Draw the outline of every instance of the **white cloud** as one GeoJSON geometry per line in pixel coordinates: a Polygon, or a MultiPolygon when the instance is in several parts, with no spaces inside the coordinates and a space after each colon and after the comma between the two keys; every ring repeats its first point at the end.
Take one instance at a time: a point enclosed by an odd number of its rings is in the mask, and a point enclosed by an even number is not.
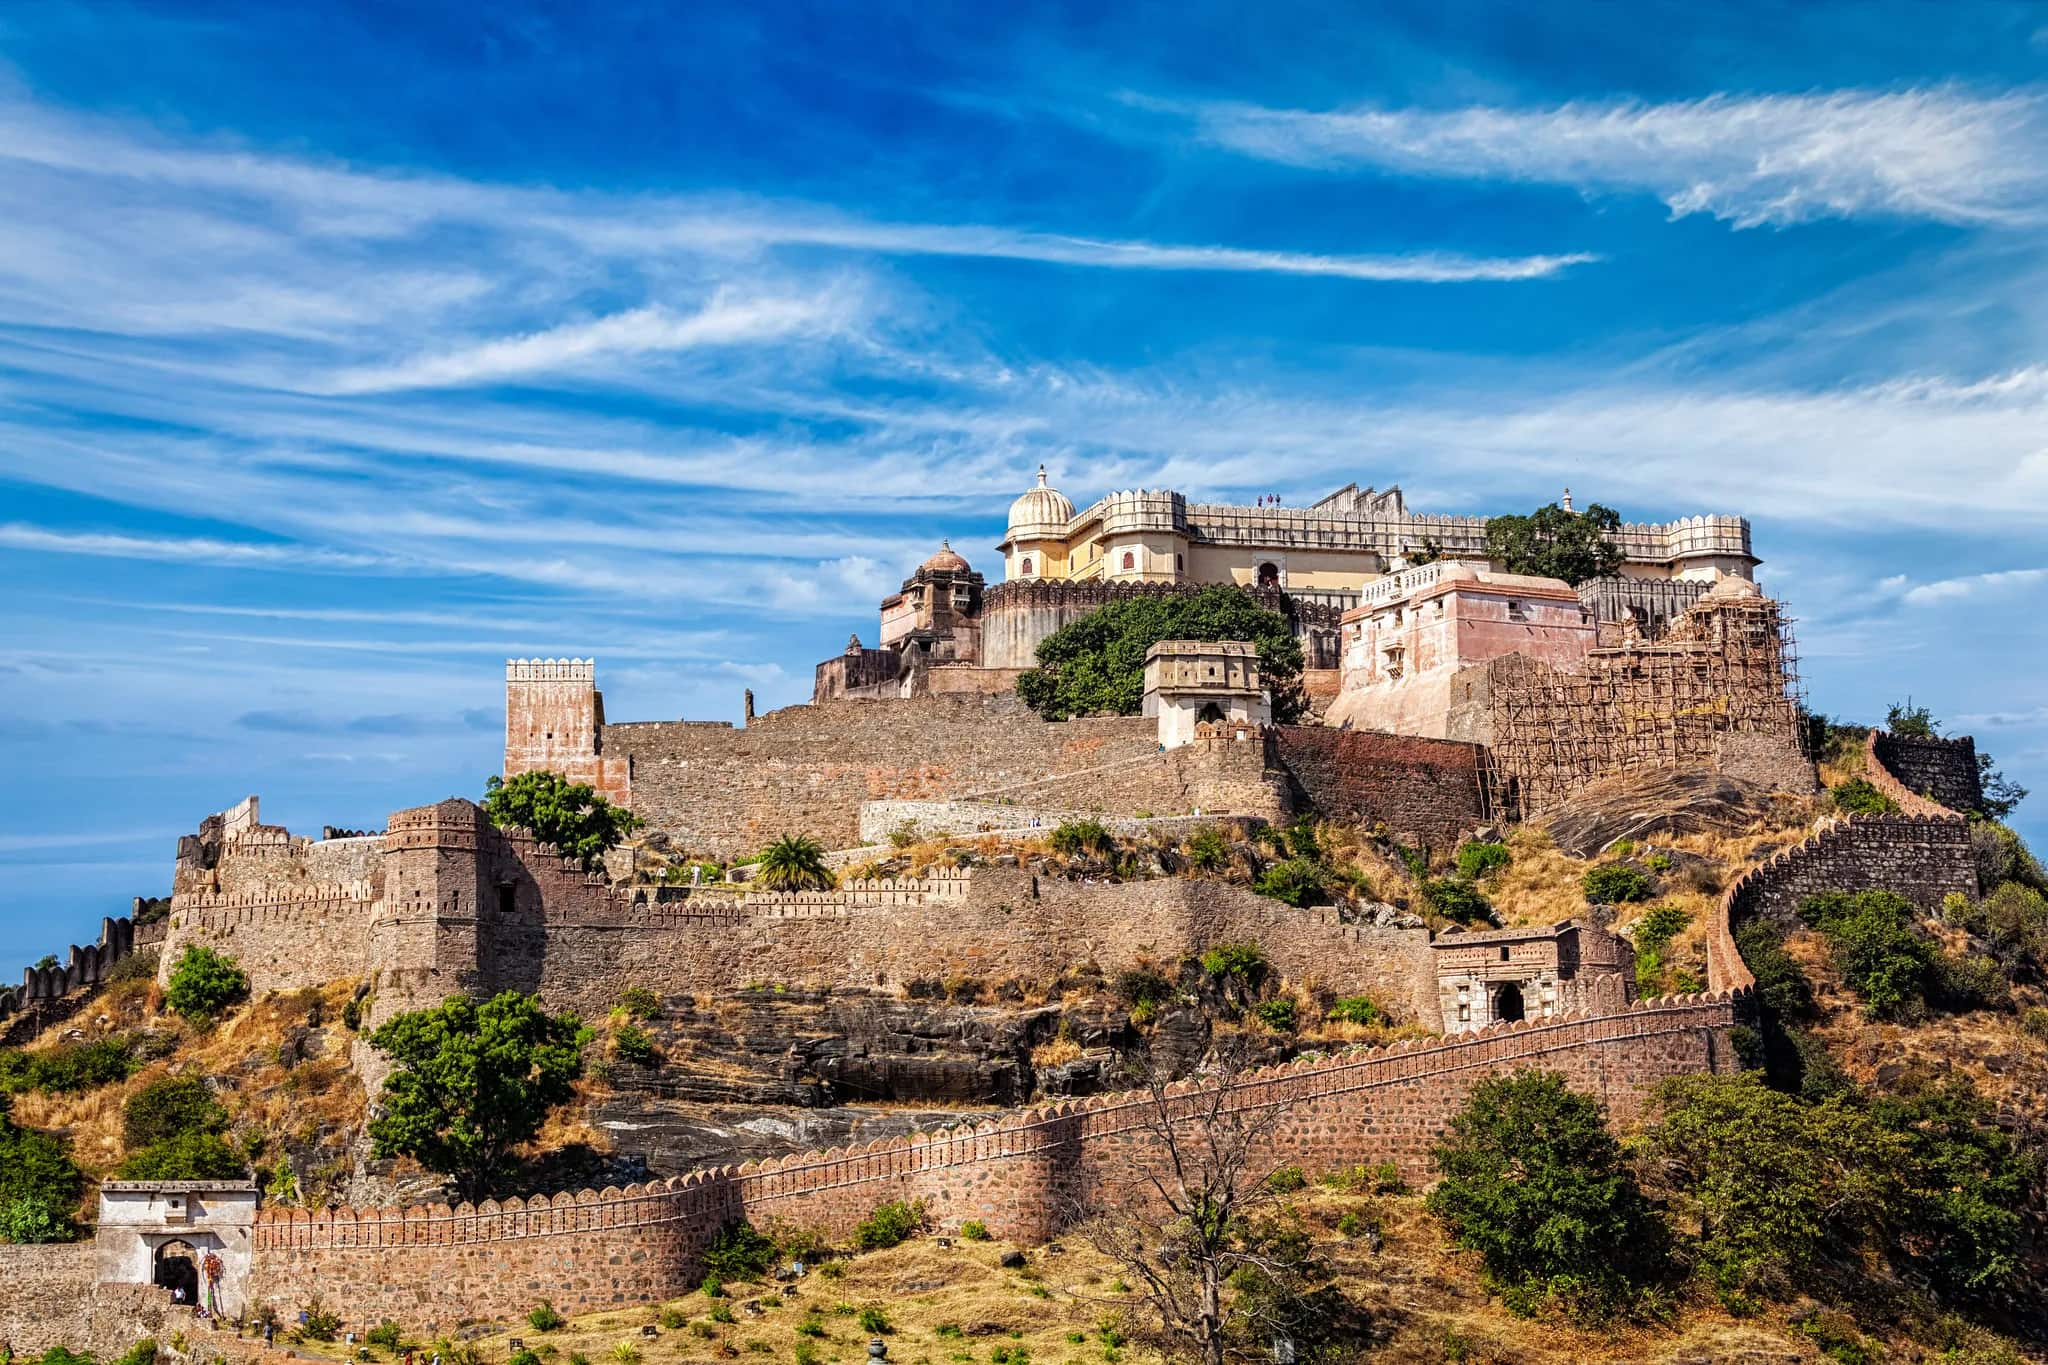
{"type": "Polygon", "coordinates": [[[2048,585],[2048,567],[1990,572],[1939,580],[1915,586],[1905,592],[1902,599],[1906,604],[1918,606],[1938,605],[2048,585]]]}
{"type": "Polygon", "coordinates": [[[1229,103],[1181,105],[1140,99],[1135,103],[1191,117],[1203,138],[1246,155],[1309,168],[1369,167],[1409,175],[1505,179],[1654,193],[1677,215],[1707,213],[1746,226],[1874,214],[1963,223],[2036,223],[2048,216],[2048,96],[2034,90],[1988,95],[1940,87],[1905,91],[1713,96],[1680,102],[1576,102],[1548,108],[1471,107],[1447,110],[1359,108],[1322,112],[1229,103]]]}
{"type": "Polygon", "coordinates": [[[393,562],[383,557],[295,544],[262,544],[201,537],[150,537],[108,533],[58,531],[23,523],[0,523],[0,548],[48,553],[73,554],[100,557],[237,566],[252,565],[350,572],[391,566],[393,562]]]}

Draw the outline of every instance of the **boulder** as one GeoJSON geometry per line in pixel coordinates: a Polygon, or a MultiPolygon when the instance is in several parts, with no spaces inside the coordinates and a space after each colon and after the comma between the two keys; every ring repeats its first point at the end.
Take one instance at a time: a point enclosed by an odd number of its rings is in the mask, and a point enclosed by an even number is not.
{"type": "Polygon", "coordinates": [[[1615,776],[1586,787],[1562,806],[1535,818],[1534,824],[1548,833],[1560,850],[1573,857],[1593,857],[1619,841],[1697,833],[1734,834],[1748,829],[1771,812],[1773,798],[1763,788],[1711,771],[1662,768],[1615,776]]]}

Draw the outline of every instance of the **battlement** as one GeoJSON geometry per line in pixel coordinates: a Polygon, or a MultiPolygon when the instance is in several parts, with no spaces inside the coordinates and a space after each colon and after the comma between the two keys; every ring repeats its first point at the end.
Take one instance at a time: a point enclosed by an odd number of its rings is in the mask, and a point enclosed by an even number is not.
{"type": "Polygon", "coordinates": [[[594,659],[550,658],[546,659],[507,659],[506,664],[506,682],[595,682],[594,659]]]}

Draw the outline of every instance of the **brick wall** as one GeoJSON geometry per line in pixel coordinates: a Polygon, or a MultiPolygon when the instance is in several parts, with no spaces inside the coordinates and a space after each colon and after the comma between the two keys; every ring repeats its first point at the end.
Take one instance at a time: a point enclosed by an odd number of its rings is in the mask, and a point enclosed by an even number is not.
{"type": "Polygon", "coordinates": [[[1874,730],[1866,738],[1867,777],[1908,813],[1973,812],[1980,808],[1983,796],[1973,738],[1927,739],[1898,736],[1874,730]]]}
{"type": "Polygon", "coordinates": [[[1400,836],[1438,850],[1452,847],[1462,833],[1486,821],[1488,814],[1482,776],[1483,750],[1477,745],[1363,731],[1340,731],[1316,727],[1280,727],[1276,733],[1278,753],[1308,805],[1328,818],[1353,820],[1368,826],[1382,823],[1400,836]]]}
{"type": "MultiPolygon", "coordinates": [[[[1160,1156],[1142,1121],[1145,1097],[1122,1094],[1026,1110],[985,1125],[706,1171],[648,1185],[480,1206],[328,1211],[265,1210],[253,1236],[254,1298],[294,1310],[316,1291],[367,1323],[387,1315],[418,1331],[473,1318],[512,1318],[545,1296],[570,1313],[679,1295],[699,1280],[698,1257],[712,1231],[731,1216],[786,1219],[842,1237],[877,1205],[893,1198],[922,1199],[945,1228],[979,1217],[1000,1237],[1033,1242],[1056,1232],[1061,1208],[1069,1202],[1131,1199],[1139,1171],[1160,1156]]],[[[1722,994],[1646,1002],[1616,1014],[1507,1025],[1454,1039],[1355,1052],[1250,1074],[1230,1094],[1231,1107],[1277,1109],[1284,1115],[1261,1158],[1319,1169],[1392,1159],[1412,1178],[1425,1175],[1428,1148],[1478,1078],[1532,1065],[1558,1070],[1624,1120],[1636,1113],[1646,1089],[1668,1076],[1727,1067],[1735,1001],[1722,994]]]]}
{"type": "Polygon", "coordinates": [[[608,761],[629,763],[634,809],[675,836],[690,853],[726,858],[750,855],[783,832],[807,833],[835,849],[856,843],[860,803],[877,799],[931,799],[1014,782],[1100,767],[1113,760],[1157,752],[1156,725],[1140,717],[1118,717],[1044,723],[1012,696],[966,695],[905,700],[868,700],[786,708],[766,714],[745,729],[681,723],[612,724],[603,731],[608,761]]]}

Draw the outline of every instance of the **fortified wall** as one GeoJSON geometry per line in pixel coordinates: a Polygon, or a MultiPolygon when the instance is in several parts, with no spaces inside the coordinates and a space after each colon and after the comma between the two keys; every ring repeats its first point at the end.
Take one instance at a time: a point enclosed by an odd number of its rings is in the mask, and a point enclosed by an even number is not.
{"type": "Polygon", "coordinates": [[[1981,808],[1983,797],[1978,759],[1971,736],[1951,739],[1907,737],[1874,730],[1866,738],[1867,777],[1909,813],[1928,803],[1956,812],[1973,813],[1981,808]]]}
{"type": "Polygon", "coordinates": [[[16,1033],[33,1033],[56,1019],[60,1002],[102,983],[116,964],[137,952],[151,949],[162,942],[166,931],[162,920],[138,927],[130,916],[103,918],[99,937],[95,943],[69,946],[67,954],[54,966],[25,968],[20,987],[0,987],[0,1046],[14,1042],[16,1033]]]}

